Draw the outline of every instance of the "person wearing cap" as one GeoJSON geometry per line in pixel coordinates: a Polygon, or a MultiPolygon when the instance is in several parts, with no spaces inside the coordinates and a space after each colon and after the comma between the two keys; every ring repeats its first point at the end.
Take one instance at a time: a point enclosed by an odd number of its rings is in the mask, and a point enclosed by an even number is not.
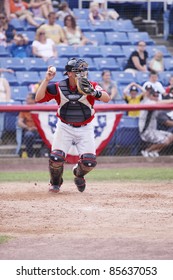
{"type": "Polygon", "coordinates": [[[159,100],[161,100],[163,95],[165,95],[166,94],[165,89],[162,84],[159,80],[159,77],[157,73],[153,71],[151,71],[149,75],[149,79],[150,80],[146,81],[143,85],[144,90],[147,85],[151,85],[154,90],[159,92],[159,100]]]}
{"type": "Polygon", "coordinates": [[[80,192],[85,191],[86,184],[84,176],[96,166],[96,156],[94,136],[94,131],[92,121],[94,117],[95,111],[93,107],[96,99],[106,103],[110,101],[110,98],[107,92],[96,82],[90,82],[93,89],[89,94],[84,95],[79,92],[77,86],[77,77],[88,77],[88,65],[83,59],[73,58],[66,63],[64,75],[68,77],[58,82],[48,83],[55,77],[55,72],[51,71],[52,67],[49,66],[44,78],[37,91],[35,100],[40,103],[49,101],[55,99],[58,105],[57,116],[59,120],[57,126],[54,136],[49,160],[50,182],[51,185],[49,191],[58,193],[63,182],[63,169],[66,156],[71,146],[75,145],[79,155],[79,162],[73,167],[74,182],[80,192]]]}
{"type": "MultiPolygon", "coordinates": [[[[141,154],[145,157],[159,157],[159,152],[164,148],[171,144],[173,141],[173,134],[170,132],[158,129],[158,124],[157,119],[159,112],[158,110],[142,110],[140,111],[139,120],[139,130],[141,139],[148,144],[148,146],[145,150],[141,150],[141,154]]],[[[159,100],[159,94],[156,90],[152,89],[150,91],[149,89],[147,94],[142,102],[143,104],[154,105],[157,103],[173,103],[173,99],[163,100],[159,100]]]]}
{"type": "MultiPolygon", "coordinates": [[[[132,104],[138,104],[142,101],[144,97],[145,91],[140,85],[134,82],[133,82],[126,86],[123,92],[123,99],[127,102],[125,103],[132,104]],[[142,93],[139,93],[139,89],[140,91],[142,93]]],[[[139,111],[128,111],[128,116],[133,117],[138,117],[139,115],[139,111]]]]}

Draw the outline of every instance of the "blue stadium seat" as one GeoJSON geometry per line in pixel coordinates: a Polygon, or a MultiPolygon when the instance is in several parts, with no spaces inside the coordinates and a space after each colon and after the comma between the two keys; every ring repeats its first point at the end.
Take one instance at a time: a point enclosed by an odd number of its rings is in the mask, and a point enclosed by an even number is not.
{"type": "Polygon", "coordinates": [[[18,86],[14,87],[11,87],[11,97],[14,101],[18,101],[22,102],[22,103],[26,101],[26,96],[28,95],[29,91],[27,86],[18,86]]]}
{"type": "Polygon", "coordinates": [[[12,73],[4,72],[2,74],[1,72],[1,77],[3,77],[7,79],[11,87],[12,86],[18,86],[19,84],[18,79],[17,81],[16,73],[12,73]]]}
{"type": "MultiPolygon", "coordinates": [[[[63,74],[63,73],[58,71],[58,73],[57,71],[55,77],[49,82],[56,82],[62,80],[66,78],[63,74]]],[[[43,80],[45,77],[45,73],[46,75],[45,71],[41,72],[43,71],[39,72],[40,78],[40,80],[43,80]]]]}
{"type": "Polygon", "coordinates": [[[109,32],[114,31],[110,22],[112,21],[106,20],[102,21],[96,21],[93,25],[90,21],[90,24],[89,22],[91,30],[94,32],[109,32]]]}
{"type": "Polygon", "coordinates": [[[102,80],[102,71],[89,71],[88,73],[88,77],[90,81],[94,81],[98,82],[102,80]]]}
{"type": "Polygon", "coordinates": [[[122,48],[123,52],[127,59],[131,54],[132,52],[136,50],[136,46],[132,45],[134,46],[129,46],[123,45],[122,48]]]}
{"type": "Polygon", "coordinates": [[[75,16],[75,17],[77,20],[80,19],[88,19],[89,17],[88,18],[89,13],[89,9],[87,8],[83,8],[81,9],[77,8],[73,8],[73,12],[75,16]]]}
{"type": "Polygon", "coordinates": [[[114,31],[125,32],[137,32],[138,30],[139,29],[135,28],[131,20],[129,19],[121,19],[117,21],[115,20],[111,21],[111,25],[114,31]]]}
{"type": "Polygon", "coordinates": [[[153,45],[155,44],[153,38],[152,40],[147,32],[127,32],[129,40],[130,40],[131,44],[132,44],[136,45],[139,41],[143,41],[148,45],[153,45]]]}
{"type": "Polygon", "coordinates": [[[125,55],[121,47],[122,46],[116,45],[101,45],[100,48],[101,52],[103,57],[115,57],[113,58],[125,57],[125,55]]]}
{"type": "Polygon", "coordinates": [[[173,71],[163,71],[165,72],[160,72],[159,75],[159,80],[165,88],[166,87],[170,84],[169,83],[170,77],[173,76],[173,71]]]}
{"type": "Polygon", "coordinates": [[[15,28],[18,33],[25,30],[26,25],[26,21],[25,20],[17,19],[19,18],[14,18],[12,19],[11,19],[9,23],[15,28]]]}
{"type": "Polygon", "coordinates": [[[87,31],[89,32],[84,32],[84,35],[90,40],[97,42],[98,45],[104,45],[106,43],[105,39],[106,41],[105,37],[104,32],[97,32],[87,31]]]}
{"type": "Polygon", "coordinates": [[[23,71],[25,72],[19,71],[21,72],[17,71],[16,74],[17,80],[19,85],[27,86],[31,84],[40,82],[40,77],[38,73],[39,72],[33,71],[23,71]]]}
{"type": "Polygon", "coordinates": [[[76,22],[77,24],[80,28],[82,31],[82,32],[91,31],[91,28],[89,24],[88,19],[82,19],[84,18],[80,19],[82,18],[78,19],[77,20],[76,22]]]}
{"type": "Polygon", "coordinates": [[[120,70],[119,66],[116,61],[115,58],[111,57],[106,57],[104,58],[95,58],[93,59],[97,67],[97,70],[103,71],[104,70],[118,71],[120,70]]]}
{"type": "Polygon", "coordinates": [[[88,63],[88,67],[89,71],[97,71],[97,66],[94,61],[93,58],[87,57],[85,57],[84,60],[88,63]]]}
{"type": "Polygon", "coordinates": [[[3,68],[12,69],[15,71],[24,71],[26,70],[25,65],[23,59],[16,57],[7,57],[9,58],[4,57],[6,58],[1,58],[0,63],[1,63],[1,67],[3,68]]]}
{"type": "Polygon", "coordinates": [[[170,58],[164,58],[164,62],[165,70],[168,71],[173,71],[173,57],[168,57],[170,58]]]}
{"type": "Polygon", "coordinates": [[[112,71],[111,73],[113,78],[117,83],[119,85],[126,85],[132,82],[134,82],[134,78],[132,74],[130,73],[125,72],[121,71],[112,71]]]}
{"type": "Polygon", "coordinates": [[[126,33],[127,32],[105,32],[106,42],[106,44],[111,45],[131,45],[131,43],[126,33]]]}
{"type": "Polygon", "coordinates": [[[0,57],[10,57],[11,55],[9,50],[8,47],[7,47],[0,45],[0,57]]]}
{"type": "Polygon", "coordinates": [[[25,66],[26,71],[46,71],[47,69],[47,64],[42,58],[32,57],[25,57],[27,58],[23,58],[23,59],[25,66]]]}
{"type": "Polygon", "coordinates": [[[49,66],[51,65],[55,66],[57,71],[65,71],[65,65],[67,64],[68,60],[68,58],[62,57],[60,58],[56,58],[58,59],[51,58],[47,61],[47,65],[49,66]]]}
{"type": "Polygon", "coordinates": [[[125,57],[117,57],[116,60],[118,64],[121,71],[123,71],[127,63],[127,58],[125,57]]]}
{"type": "Polygon", "coordinates": [[[137,71],[135,76],[136,78],[136,82],[141,85],[145,84],[143,83],[149,80],[149,72],[144,72],[138,71],[138,73],[137,71]]]}
{"type": "Polygon", "coordinates": [[[166,57],[171,57],[171,53],[170,53],[165,45],[148,45],[146,48],[146,49],[148,52],[149,58],[152,58],[157,51],[161,51],[163,54],[164,59],[165,57],[168,58],[166,57]]]}
{"type": "Polygon", "coordinates": [[[63,57],[68,58],[66,57],[70,58],[75,57],[79,57],[79,55],[78,48],[74,48],[73,46],[59,46],[59,45],[55,48],[57,48],[58,56],[58,57],[62,58],[63,57]]]}
{"type": "Polygon", "coordinates": [[[35,39],[36,32],[34,31],[28,31],[26,30],[21,33],[21,34],[28,37],[29,41],[29,44],[31,44],[35,39]]]}
{"type": "Polygon", "coordinates": [[[118,153],[118,150],[121,148],[128,148],[129,150],[130,155],[135,156],[137,155],[140,149],[141,141],[141,140],[138,127],[138,122],[139,118],[135,117],[129,117],[124,115],[121,120],[115,133],[115,140],[114,138],[115,144],[115,153],[118,153]]]}
{"type": "Polygon", "coordinates": [[[19,113],[17,112],[5,112],[4,127],[4,132],[16,132],[16,125],[17,117],[19,113]]]}
{"type": "Polygon", "coordinates": [[[88,45],[87,46],[83,46],[78,48],[79,54],[82,57],[102,57],[102,55],[99,47],[98,46],[88,45]]]}

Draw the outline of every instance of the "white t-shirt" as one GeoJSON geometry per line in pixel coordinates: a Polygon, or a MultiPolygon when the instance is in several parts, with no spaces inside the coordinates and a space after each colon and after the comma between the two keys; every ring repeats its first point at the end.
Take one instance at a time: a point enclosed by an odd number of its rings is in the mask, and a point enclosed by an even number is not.
{"type": "Polygon", "coordinates": [[[157,81],[154,83],[153,83],[149,81],[148,81],[143,84],[143,88],[144,90],[147,85],[151,85],[154,90],[159,92],[160,93],[159,96],[159,100],[162,100],[162,94],[166,93],[165,92],[165,89],[162,84],[158,81],[157,81]]]}
{"type": "Polygon", "coordinates": [[[39,55],[43,57],[49,58],[53,57],[54,53],[53,52],[53,46],[55,45],[53,41],[53,40],[48,38],[47,40],[46,38],[46,43],[44,44],[38,41],[37,40],[33,41],[32,46],[36,48],[38,52],[38,56],[39,55]]]}

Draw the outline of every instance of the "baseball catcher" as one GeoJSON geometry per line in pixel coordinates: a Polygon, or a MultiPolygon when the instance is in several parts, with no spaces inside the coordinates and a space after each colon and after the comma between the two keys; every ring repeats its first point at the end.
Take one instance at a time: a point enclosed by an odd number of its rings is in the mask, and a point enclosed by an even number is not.
{"type": "Polygon", "coordinates": [[[94,135],[94,131],[92,121],[94,117],[95,111],[93,107],[95,100],[99,100],[105,102],[109,102],[110,98],[107,92],[100,87],[96,82],[92,82],[88,80],[88,63],[82,59],[71,58],[65,67],[65,71],[64,75],[67,75],[67,78],[55,83],[49,83],[51,79],[55,77],[55,72],[51,71],[52,67],[48,67],[45,77],[40,86],[36,94],[36,102],[44,102],[52,100],[50,99],[55,99],[58,105],[57,116],[59,119],[57,127],[54,136],[49,160],[50,182],[51,185],[49,191],[58,193],[63,182],[63,173],[66,156],[72,144],[76,146],[79,156],[78,163],[73,167],[74,182],[80,192],[85,191],[86,183],[84,176],[96,166],[96,157],[94,135]]]}

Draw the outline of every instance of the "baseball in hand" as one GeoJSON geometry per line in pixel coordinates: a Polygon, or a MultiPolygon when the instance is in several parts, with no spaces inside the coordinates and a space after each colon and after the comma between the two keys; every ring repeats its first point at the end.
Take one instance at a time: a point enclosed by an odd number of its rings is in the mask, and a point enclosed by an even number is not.
{"type": "Polygon", "coordinates": [[[55,73],[56,72],[56,68],[53,66],[52,66],[48,69],[52,72],[55,73]]]}

